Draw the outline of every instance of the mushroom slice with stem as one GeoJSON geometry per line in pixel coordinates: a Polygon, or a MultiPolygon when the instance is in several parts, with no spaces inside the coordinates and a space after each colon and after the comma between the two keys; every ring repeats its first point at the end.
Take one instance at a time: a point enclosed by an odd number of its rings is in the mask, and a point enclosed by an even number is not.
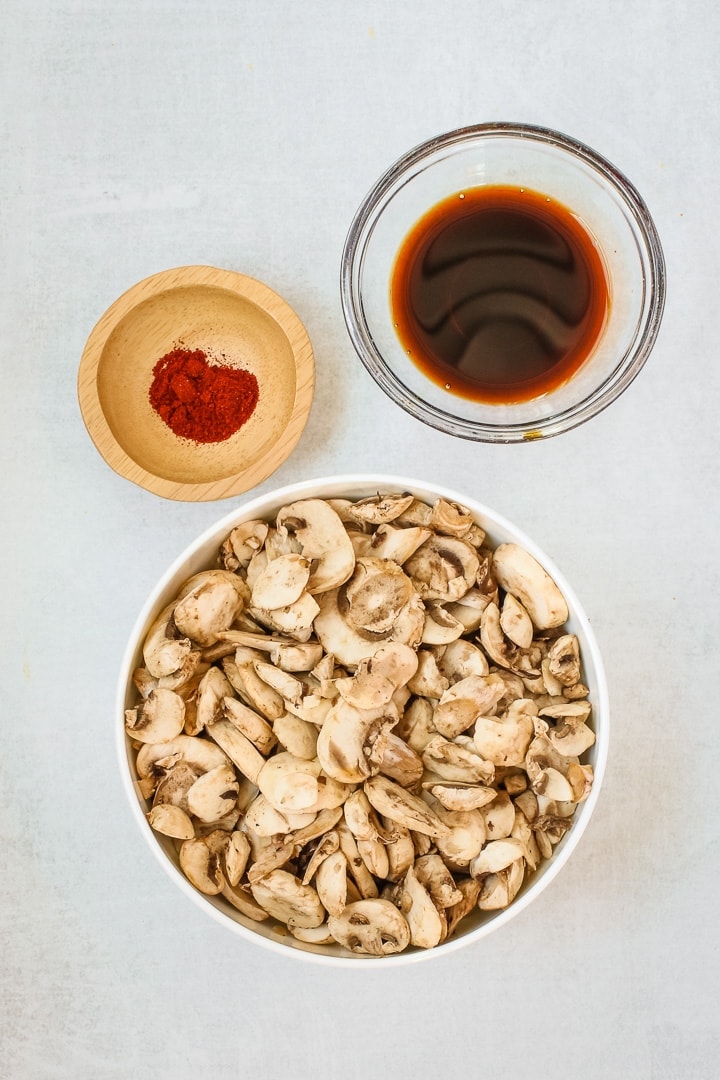
{"type": "Polygon", "coordinates": [[[345,508],[345,519],[362,525],[383,525],[395,520],[408,510],[416,499],[411,493],[400,493],[398,494],[379,494],[361,499],[351,503],[345,508]]]}
{"type": "Polygon", "coordinates": [[[224,817],[235,805],[239,788],[234,770],[231,766],[224,764],[200,776],[187,792],[187,803],[190,813],[201,821],[207,823],[215,823],[224,817]]]}
{"type": "Polygon", "coordinates": [[[203,571],[190,578],[181,589],[173,611],[173,621],[180,633],[203,646],[209,646],[216,642],[218,633],[230,628],[234,620],[247,604],[250,595],[247,585],[237,574],[223,570],[203,571]]]}
{"type": "Polygon", "coordinates": [[[312,567],[306,590],[315,595],[336,588],[349,578],[355,566],[355,555],[352,543],[338,514],[327,502],[319,499],[304,499],[287,505],[278,512],[276,519],[276,527],[286,529],[294,536],[300,547],[301,553],[312,567]]]}
{"type": "Polygon", "coordinates": [[[126,733],[133,739],[142,743],[156,744],[171,741],[183,731],[185,716],[185,703],[180,695],[171,690],[158,688],[152,691],[140,705],[125,711],[126,733]]]}
{"type": "Polygon", "coordinates": [[[470,511],[459,504],[439,497],[432,506],[431,519],[431,525],[438,534],[462,538],[466,537],[474,524],[474,519],[470,511]]]}
{"type": "Polygon", "coordinates": [[[340,915],[328,917],[328,926],[334,940],[339,944],[352,952],[380,956],[402,952],[410,944],[410,929],[406,920],[402,914],[389,900],[378,898],[361,900],[347,905],[340,915]]]}
{"type": "Polygon", "coordinates": [[[550,576],[531,554],[517,544],[504,542],[495,549],[492,562],[493,573],[499,585],[507,592],[512,594],[525,608],[537,629],[547,629],[559,627],[567,621],[569,614],[567,604],[559,589],[550,576]]]}
{"type": "Polygon", "coordinates": [[[136,768],[140,779],[148,777],[161,761],[171,761],[174,765],[181,760],[199,773],[208,771],[216,766],[227,762],[228,758],[221,748],[213,742],[200,736],[193,737],[181,734],[169,741],[141,746],[136,759],[136,768]]]}
{"type": "Polygon", "coordinates": [[[523,883],[525,871],[524,860],[519,858],[502,870],[486,875],[482,880],[477,905],[480,910],[486,911],[503,909],[509,905],[518,893],[523,883]]]}
{"type": "Polygon", "coordinates": [[[378,526],[372,535],[366,537],[368,541],[367,548],[362,554],[371,554],[379,558],[391,560],[401,566],[432,534],[430,529],[420,526],[399,527],[386,523],[378,526]]]}
{"type": "Polygon", "coordinates": [[[189,637],[178,633],[172,618],[174,603],[165,607],[147,632],[143,646],[143,656],[146,668],[152,677],[157,678],[171,675],[181,668],[193,650],[193,644],[189,637]]]}
{"type": "Polygon", "coordinates": [[[398,721],[397,707],[391,701],[381,708],[360,710],[340,699],[329,709],[317,739],[317,753],[320,764],[328,775],[342,783],[349,784],[361,782],[379,769],[386,742],[386,735],[398,721]]]}
{"type": "Polygon", "coordinates": [[[188,735],[195,735],[204,730],[207,724],[219,719],[223,714],[223,700],[227,697],[233,695],[233,689],[222,669],[216,666],[211,666],[203,676],[198,685],[195,703],[194,719],[190,720],[186,716],[185,731],[188,735]]]}
{"type": "Polygon", "coordinates": [[[221,561],[226,570],[235,571],[241,568],[246,569],[252,558],[264,545],[269,531],[269,525],[265,521],[254,519],[240,524],[233,529],[221,547],[221,561]]]}
{"type": "Polygon", "coordinates": [[[207,838],[185,840],[180,847],[179,856],[180,867],[187,878],[198,890],[206,895],[218,895],[222,890],[224,880],[220,865],[220,856],[218,852],[213,850],[207,838]]]}
{"type": "Polygon", "coordinates": [[[404,570],[410,576],[417,591],[423,600],[437,600],[443,602],[451,602],[460,600],[476,582],[479,565],[479,560],[476,550],[464,540],[449,536],[433,535],[404,563],[404,570]]]}
{"type": "Polygon", "coordinates": [[[357,841],[345,823],[341,823],[337,829],[340,848],[346,858],[349,872],[362,898],[373,898],[378,896],[378,888],[372,873],[368,867],[359,850],[357,841]]]}
{"type": "Polygon", "coordinates": [[[314,928],[325,922],[325,911],[315,889],[308,885],[304,885],[301,880],[285,870],[277,869],[272,871],[261,880],[251,885],[251,891],[255,900],[269,915],[290,927],[314,928]]]}
{"type": "Polygon", "coordinates": [[[387,560],[366,557],[357,559],[353,574],[341,591],[343,599],[345,616],[350,625],[358,632],[385,634],[390,632],[403,610],[410,601],[414,592],[412,583],[400,566],[387,560]]]}

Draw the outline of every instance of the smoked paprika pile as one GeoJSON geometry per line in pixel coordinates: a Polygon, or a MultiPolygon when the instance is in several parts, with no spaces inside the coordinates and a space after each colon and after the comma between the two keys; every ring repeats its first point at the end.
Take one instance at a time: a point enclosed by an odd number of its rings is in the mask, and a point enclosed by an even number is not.
{"type": "Polygon", "coordinates": [[[222,442],[238,431],[251,416],[257,404],[259,389],[256,377],[250,371],[210,363],[203,350],[191,350],[177,347],[158,360],[153,369],[153,378],[149,393],[150,402],[153,408],[173,432],[180,437],[199,443],[222,442]]]}

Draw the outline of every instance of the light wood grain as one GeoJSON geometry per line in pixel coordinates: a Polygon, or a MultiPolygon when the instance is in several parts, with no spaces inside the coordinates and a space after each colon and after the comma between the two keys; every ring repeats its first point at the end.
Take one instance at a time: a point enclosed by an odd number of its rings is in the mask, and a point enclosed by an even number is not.
{"type": "Polygon", "coordinates": [[[274,472],[294,449],[304,429],[312,403],[315,374],[313,349],[305,328],[292,308],[264,283],[242,274],[206,266],[187,266],[164,271],[134,285],[111,305],[91,331],[81,358],[78,375],[78,399],[89,435],[108,465],[122,477],[164,498],[187,501],[218,500],[248,491],[274,472]],[[205,351],[209,358],[253,371],[259,381],[259,401],[253,415],[236,434],[221,443],[199,444],[177,437],[151,407],[148,396],[154,364],[177,345],[205,351]]]}

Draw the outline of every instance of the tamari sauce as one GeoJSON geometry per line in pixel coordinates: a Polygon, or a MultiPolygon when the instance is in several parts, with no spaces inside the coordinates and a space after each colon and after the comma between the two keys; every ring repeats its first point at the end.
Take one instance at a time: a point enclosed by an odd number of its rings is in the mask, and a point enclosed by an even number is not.
{"type": "Polygon", "coordinates": [[[571,378],[589,356],[603,331],[609,306],[609,291],[602,258],[591,236],[571,212],[556,201],[523,187],[490,186],[467,189],[440,202],[418,221],[404,241],[396,259],[391,280],[391,309],[398,336],[414,364],[430,379],[461,397],[496,404],[526,401],[554,390],[571,378]]]}

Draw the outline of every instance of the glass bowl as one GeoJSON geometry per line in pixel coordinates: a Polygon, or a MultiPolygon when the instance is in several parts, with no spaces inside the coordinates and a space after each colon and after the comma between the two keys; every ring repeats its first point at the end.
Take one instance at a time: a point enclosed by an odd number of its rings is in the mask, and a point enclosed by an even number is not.
{"type": "Polygon", "coordinates": [[[581,424],[604,409],[623,392],[641,370],[657,338],[665,301],[665,265],[659,237],[644,201],[629,180],[592,149],[567,136],[542,127],[510,123],[488,123],[455,130],[415,147],[388,169],[364,199],[350,227],[342,255],[341,292],[343,311],[350,338],[363,364],[388,396],[410,414],[432,427],[468,440],[501,443],[521,442],[556,435],[581,424]],[[528,401],[500,405],[465,399],[431,380],[409,357],[398,336],[390,303],[390,282],[398,251],[418,220],[443,200],[466,189],[494,185],[529,189],[559,202],[580,223],[602,257],[609,298],[606,322],[597,344],[577,372],[561,385],[528,401]]]}

